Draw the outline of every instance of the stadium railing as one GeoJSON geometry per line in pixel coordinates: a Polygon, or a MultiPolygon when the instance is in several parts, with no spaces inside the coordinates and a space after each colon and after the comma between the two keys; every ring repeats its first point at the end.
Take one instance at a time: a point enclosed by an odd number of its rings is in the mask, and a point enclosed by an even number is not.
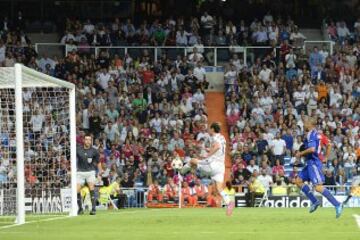
{"type": "Polygon", "coordinates": [[[303,50],[304,53],[307,54],[313,49],[313,47],[317,46],[318,47],[320,46],[325,49],[328,50],[330,55],[332,55],[334,51],[335,42],[330,40],[325,40],[327,41],[304,41],[303,50]]]}
{"type": "MultiPolygon", "coordinates": [[[[135,187],[133,188],[121,188],[120,195],[121,203],[117,204],[121,208],[146,208],[147,204],[147,196],[148,188],[144,187],[135,187]]],[[[341,199],[350,194],[351,188],[351,183],[343,185],[325,185],[333,194],[341,199]]],[[[304,197],[299,188],[295,191],[291,191],[292,186],[286,185],[288,186],[283,186],[287,189],[286,194],[273,194],[273,187],[269,187],[268,198],[271,200],[272,197],[304,197]]],[[[247,187],[238,185],[233,187],[238,188],[240,191],[236,193],[236,196],[244,197],[247,192],[247,187]]],[[[352,192],[356,197],[360,197],[360,187],[360,185],[356,191],[359,193],[359,195],[353,192],[352,192]]],[[[315,193],[316,196],[321,196],[319,193],[315,193]]],[[[243,205],[245,202],[243,200],[243,205]]],[[[266,202],[264,205],[266,206],[266,202]]],[[[114,202],[118,203],[117,201],[114,202]]]]}
{"type": "Polygon", "coordinates": [[[124,205],[119,207],[123,208],[142,208],[146,207],[147,198],[147,194],[148,188],[121,188],[121,194],[124,196],[126,196],[121,204],[123,204],[124,205]]]}
{"type": "MultiPolygon", "coordinates": [[[[74,49],[80,53],[89,54],[94,54],[95,56],[99,56],[100,52],[106,50],[112,56],[116,54],[120,57],[123,57],[129,53],[133,59],[142,56],[143,52],[147,51],[150,56],[156,61],[161,58],[162,54],[166,53],[167,57],[171,60],[176,60],[178,55],[187,56],[193,52],[194,46],[162,46],[158,47],[150,46],[79,46],[57,43],[36,43],[34,47],[36,51],[40,56],[44,53],[53,53],[52,55],[57,55],[60,57],[65,57],[74,49]]],[[[269,46],[195,46],[199,53],[203,54],[205,62],[208,66],[219,66],[227,63],[232,56],[232,54],[238,54],[239,58],[242,58],[245,64],[252,63],[257,57],[262,57],[272,51],[274,51],[273,47],[269,46]]],[[[331,41],[304,41],[303,45],[297,48],[301,54],[308,53],[309,46],[320,45],[325,46],[331,55],[333,53],[334,43],[331,41]]],[[[279,56],[280,47],[276,47],[274,54],[275,56],[279,56]]],[[[47,54],[49,55],[51,58],[51,54],[47,54]]]]}

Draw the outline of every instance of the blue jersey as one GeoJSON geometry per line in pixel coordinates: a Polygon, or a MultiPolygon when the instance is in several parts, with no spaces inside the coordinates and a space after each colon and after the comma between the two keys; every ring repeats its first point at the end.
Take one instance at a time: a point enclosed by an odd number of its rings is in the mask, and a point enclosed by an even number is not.
{"type": "Polygon", "coordinates": [[[315,129],[308,133],[308,134],[304,142],[305,149],[314,148],[315,148],[315,152],[312,153],[305,156],[306,160],[306,161],[310,161],[322,163],[319,157],[320,139],[320,135],[315,129]]]}
{"type": "Polygon", "coordinates": [[[304,142],[305,149],[311,148],[315,148],[314,152],[305,156],[306,160],[306,165],[299,174],[299,176],[303,181],[307,181],[312,182],[313,185],[317,185],[323,183],[325,179],[323,174],[322,171],[322,163],[319,157],[320,141],[320,135],[315,129],[308,133],[307,137],[304,142]]]}

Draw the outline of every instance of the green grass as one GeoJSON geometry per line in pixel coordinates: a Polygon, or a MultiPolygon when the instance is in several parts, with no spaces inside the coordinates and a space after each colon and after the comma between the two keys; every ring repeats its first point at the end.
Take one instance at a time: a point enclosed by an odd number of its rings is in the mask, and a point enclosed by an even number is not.
{"type": "Polygon", "coordinates": [[[134,209],[115,211],[99,211],[96,216],[85,215],[74,218],[68,218],[45,222],[36,222],[0,230],[0,240],[93,240],[116,239],[120,240],[155,239],[159,240],[178,239],[191,240],[203,239],[210,240],[214,239],[221,240],[229,239],[234,240],[266,240],[270,239],[283,240],[293,240],[297,239],[306,240],[333,240],[360,240],[360,231],[352,214],[360,214],[360,209],[346,209],[342,217],[336,221],[334,209],[319,208],[314,214],[309,214],[307,209],[285,209],[265,208],[245,209],[235,209],[233,217],[226,217],[224,209],[134,209]]]}

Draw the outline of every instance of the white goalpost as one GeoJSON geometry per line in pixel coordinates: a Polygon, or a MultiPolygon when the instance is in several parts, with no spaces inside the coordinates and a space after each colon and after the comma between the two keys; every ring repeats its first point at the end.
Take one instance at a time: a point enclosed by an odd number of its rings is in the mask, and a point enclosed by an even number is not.
{"type": "Polygon", "coordinates": [[[75,85],[44,74],[16,63],[14,67],[0,67],[0,226],[8,224],[23,224],[28,221],[27,216],[32,217],[36,216],[69,214],[71,216],[77,216],[76,189],[76,152],[75,85]]]}

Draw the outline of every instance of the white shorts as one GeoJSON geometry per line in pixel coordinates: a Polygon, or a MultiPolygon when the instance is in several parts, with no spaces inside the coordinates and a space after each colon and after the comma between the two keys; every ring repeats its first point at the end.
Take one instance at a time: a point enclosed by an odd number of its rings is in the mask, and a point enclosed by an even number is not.
{"type": "Polygon", "coordinates": [[[197,167],[198,169],[210,174],[212,180],[213,180],[217,183],[223,183],[224,179],[225,171],[225,166],[226,165],[212,162],[207,162],[205,158],[204,160],[200,160],[197,167]]]}
{"type": "Polygon", "coordinates": [[[90,171],[86,172],[77,172],[77,184],[84,185],[86,181],[87,184],[88,183],[92,183],[94,184],[96,180],[95,173],[95,171],[90,171]]]}

